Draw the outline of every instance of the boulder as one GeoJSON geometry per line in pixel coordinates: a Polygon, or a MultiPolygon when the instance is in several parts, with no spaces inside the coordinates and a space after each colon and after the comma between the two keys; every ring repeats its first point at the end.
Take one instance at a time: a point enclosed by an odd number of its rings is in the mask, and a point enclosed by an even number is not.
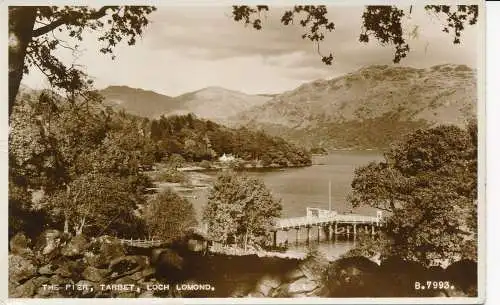
{"type": "Polygon", "coordinates": [[[474,297],[477,296],[477,262],[470,260],[462,260],[457,262],[453,263],[447,267],[444,273],[446,278],[455,285],[456,289],[460,290],[470,297],[474,297]]]}
{"type": "Polygon", "coordinates": [[[154,268],[150,267],[146,267],[141,273],[141,278],[146,281],[154,277],[156,272],[156,270],[154,268]]]}
{"type": "Polygon", "coordinates": [[[272,291],[273,290],[277,288],[281,285],[281,281],[280,280],[277,276],[265,275],[257,282],[255,290],[256,292],[260,292],[264,295],[269,297],[272,291]]]}
{"type": "Polygon", "coordinates": [[[85,268],[85,266],[82,261],[63,261],[55,272],[55,274],[65,278],[70,278],[74,280],[74,281],[78,281],[82,279],[82,274],[85,268]]]}
{"type": "Polygon", "coordinates": [[[356,256],[339,259],[333,262],[328,269],[322,281],[327,289],[328,293],[327,294],[331,297],[377,297],[380,290],[380,282],[378,279],[378,265],[364,257],[356,256]]]}
{"type": "Polygon", "coordinates": [[[299,268],[306,277],[312,280],[320,280],[324,272],[329,265],[329,261],[323,256],[318,253],[312,253],[303,261],[299,264],[299,268]]]}
{"type": "Polygon", "coordinates": [[[125,249],[123,245],[120,241],[120,240],[114,237],[108,236],[101,236],[98,240],[100,244],[99,252],[103,259],[110,261],[121,256],[124,256],[126,253],[125,249]]]}
{"type": "Polygon", "coordinates": [[[383,297],[422,297],[432,292],[430,291],[415,290],[415,280],[427,281],[429,271],[424,266],[417,262],[411,261],[407,261],[397,257],[391,257],[381,261],[379,272],[380,277],[379,280],[387,289],[383,290],[379,290],[380,293],[384,293],[383,297]]]}
{"type": "Polygon", "coordinates": [[[61,246],[62,248],[68,239],[68,235],[64,234],[57,230],[53,229],[49,229],[41,233],[36,240],[34,251],[39,260],[43,262],[49,262],[60,254],[61,246]]]}
{"type": "Polygon", "coordinates": [[[9,297],[12,298],[29,298],[33,296],[36,293],[38,286],[36,286],[33,280],[34,279],[30,279],[20,285],[17,284],[9,285],[9,297]]]}
{"type": "Polygon", "coordinates": [[[126,252],[124,247],[118,239],[113,237],[107,236],[101,236],[101,237],[93,239],[89,244],[87,251],[85,251],[84,256],[86,263],[94,267],[101,268],[108,268],[109,262],[113,260],[126,255],[126,252]]]}
{"type": "Polygon", "coordinates": [[[55,272],[58,268],[59,267],[51,263],[41,266],[38,270],[38,273],[42,275],[51,275],[55,274],[55,272]]]}
{"type": "Polygon", "coordinates": [[[30,279],[32,280],[34,284],[37,288],[43,285],[44,284],[51,284],[50,282],[50,278],[46,276],[40,276],[30,279]]]}
{"type": "Polygon", "coordinates": [[[141,281],[142,277],[142,271],[138,271],[138,272],[133,273],[127,276],[131,279],[137,282],[141,281]]]}
{"type": "Polygon", "coordinates": [[[88,247],[88,241],[86,237],[82,235],[77,235],[72,238],[63,248],[62,246],[61,253],[62,255],[71,258],[75,258],[82,257],[84,256],[84,252],[88,247]]]}
{"type": "Polygon", "coordinates": [[[315,281],[305,277],[303,277],[289,284],[288,289],[288,294],[292,295],[301,294],[305,294],[311,292],[319,287],[318,283],[315,281]]]}
{"type": "Polygon", "coordinates": [[[33,258],[33,252],[30,248],[31,240],[24,235],[24,233],[18,233],[12,237],[9,243],[10,253],[13,254],[21,256],[27,258],[33,258]]]}
{"type": "Polygon", "coordinates": [[[28,280],[36,275],[37,269],[31,260],[25,258],[19,255],[9,254],[9,280],[13,282],[17,282],[19,283],[28,280]]]}
{"type": "Polygon", "coordinates": [[[108,271],[110,275],[109,277],[111,280],[115,279],[141,271],[147,267],[149,263],[148,257],[144,256],[123,256],[117,258],[113,260],[109,263],[108,271]]]}
{"type": "Polygon", "coordinates": [[[63,286],[67,284],[73,284],[74,282],[70,279],[59,276],[61,275],[56,274],[50,277],[50,284],[54,285],[58,285],[63,286]]]}
{"type": "Polygon", "coordinates": [[[88,251],[86,251],[85,253],[84,251],[84,255],[83,259],[86,265],[87,265],[98,268],[107,268],[108,266],[109,261],[107,262],[101,259],[101,256],[92,252],[88,251]]]}
{"type": "Polygon", "coordinates": [[[156,270],[156,278],[166,281],[170,283],[177,283],[182,281],[185,279],[185,275],[183,271],[184,267],[184,260],[176,251],[169,249],[156,249],[152,251],[151,262],[156,270]]]}
{"type": "Polygon", "coordinates": [[[100,283],[105,279],[108,273],[108,269],[99,269],[91,266],[87,266],[84,270],[82,274],[83,279],[93,282],[100,283]]]}
{"type": "Polygon", "coordinates": [[[283,280],[287,282],[291,282],[305,276],[304,272],[299,268],[295,268],[291,270],[290,270],[283,275],[283,280]]]}

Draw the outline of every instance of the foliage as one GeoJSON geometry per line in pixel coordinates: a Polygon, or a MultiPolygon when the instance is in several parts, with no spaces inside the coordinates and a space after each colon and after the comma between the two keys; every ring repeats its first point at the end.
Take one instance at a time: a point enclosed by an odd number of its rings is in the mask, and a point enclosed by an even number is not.
{"type": "Polygon", "coordinates": [[[66,189],[62,189],[49,198],[47,204],[48,210],[56,220],[64,219],[64,231],[71,231],[77,234],[85,233],[88,236],[98,236],[104,234],[116,235],[131,234],[138,236],[138,230],[141,225],[139,218],[133,213],[140,201],[129,192],[130,184],[126,181],[115,176],[109,176],[101,174],[87,174],[81,176],[68,184],[66,189]]]}
{"type": "MultiPolygon", "coordinates": [[[[179,154],[174,153],[167,157],[166,163],[169,168],[176,169],[183,166],[185,163],[186,162],[184,158],[179,154]]],[[[166,153],[162,151],[161,153],[163,154],[166,153]]]]}
{"type": "Polygon", "coordinates": [[[140,172],[140,167],[148,162],[147,155],[148,139],[140,127],[143,122],[133,117],[115,112],[102,106],[100,100],[70,101],[46,90],[38,96],[25,95],[20,98],[11,117],[11,129],[9,135],[9,186],[13,191],[9,195],[9,217],[18,219],[13,230],[33,231],[33,222],[38,222],[42,225],[52,225],[61,226],[65,221],[73,232],[80,233],[85,230],[87,234],[96,234],[102,231],[136,235],[140,225],[132,214],[137,205],[142,203],[146,188],[151,187],[151,181],[140,172]],[[95,203],[102,201],[107,203],[101,209],[93,208],[101,214],[102,219],[92,215],[86,216],[79,209],[87,204],[82,194],[95,203]],[[47,202],[45,206],[35,203],[31,198],[34,192],[43,193],[42,203],[47,202]],[[107,204],[117,204],[116,212],[119,216],[118,220],[110,220],[113,207],[107,204]],[[118,188],[113,192],[103,185],[108,181],[118,188]],[[78,183],[85,183],[90,189],[80,191],[78,183]],[[110,201],[100,197],[101,195],[116,198],[110,201]],[[51,221],[43,217],[44,213],[50,215],[51,221]],[[130,210],[119,210],[124,207],[130,210]]]}
{"type": "Polygon", "coordinates": [[[114,49],[122,40],[127,41],[128,45],[134,45],[138,37],[143,34],[143,30],[149,23],[148,16],[156,8],[145,6],[104,6],[98,9],[84,6],[32,6],[20,7],[10,6],[9,11],[9,34],[13,39],[9,44],[9,112],[14,103],[23,72],[27,74],[31,67],[36,67],[43,73],[54,88],[65,90],[73,96],[77,94],[87,95],[92,82],[86,76],[80,67],[74,64],[70,66],[64,63],[54,54],[56,49],[63,48],[72,50],[74,57],[78,50],[79,43],[83,40],[85,32],[92,31],[97,32],[97,40],[102,43],[100,53],[109,54],[115,59],[114,49]],[[64,38],[57,37],[63,32],[64,38]]]}
{"type": "Polygon", "coordinates": [[[209,235],[215,240],[224,243],[234,242],[246,248],[248,244],[264,244],[269,229],[273,224],[274,218],[279,217],[282,207],[280,202],[275,200],[262,181],[254,178],[243,176],[239,176],[233,173],[223,173],[218,176],[209,195],[208,203],[203,213],[203,221],[208,224],[209,235]]]}
{"type": "Polygon", "coordinates": [[[167,189],[157,195],[147,203],[144,213],[144,218],[147,225],[148,234],[152,237],[159,238],[163,240],[172,241],[183,237],[188,230],[196,225],[195,213],[192,204],[184,198],[181,197],[171,190],[167,189]]]}
{"type": "Polygon", "coordinates": [[[457,260],[463,257],[475,257],[477,238],[477,138],[475,122],[471,122],[468,131],[454,126],[441,126],[417,131],[409,136],[405,141],[393,147],[385,156],[385,162],[371,163],[356,170],[352,185],[353,191],[349,198],[354,207],[365,205],[390,212],[386,218],[381,240],[386,244],[381,247],[382,256],[397,255],[406,259],[418,261],[427,265],[446,259],[457,260]]]}
{"type": "MultiPolygon", "coordinates": [[[[411,17],[413,6],[407,12],[396,6],[367,6],[361,17],[362,24],[359,42],[368,43],[370,35],[383,45],[391,45],[395,46],[394,63],[399,63],[402,58],[406,57],[410,49],[405,37],[402,23],[403,17],[411,17]]],[[[293,24],[296,20],[305,30],[301,37],[309,40],[315,44],[318,53],[323,63],[331,66],[334,58],[333,54],[323,55],[320,49],[320,42],[326,38],[325,33],[335,31],[335,24],[328,19],[328,8],[323,5],[296,5],[291,9],[285,11],[281,19],[281,23],[286,26],[293,24]]],[[[460,36],[465,27],[465,22],[474,26],[477,22],[479,6],[475,5],[458,5],[454,7],[447,5],[426,5],[424,9],[446,19],[446,23],[442,30],[448,34],[452,28],[454,32],[454,44],[460,43],[460,36]]],[[[259,5],[255,8],[245,5],[233,6],[232,18],[237,22],[242,22],[246,25],[251,25],[255,29],[260,31],[263,27],[262,15],[270,10],[267,5],[259,5]]]]}
{"type": "Polygon", "coordinates": [[[207,160],[202,160],[199,164],[199,166],[205,169],[207,169],[211,168],[211,162],[210,162],[207,160]]]}
{"type": "Polygon", "coordinates": [[[188,161],[215,160],[217,156],[224,154],[232,154],[244,160],[262,160],[265,166],[272,164],[276,164],[280,166],[300,166],[311,164],[310,154],[305,150],[290,144],[278,137],[271,137],[263,132],[254,132],[245,128],[235,129],[230,129],[207,120],[197,119],[192,113],[184,116],[176,116],[162,117],[151,122],[151,139],[156,142],[162,153],[172,156],[179,156],[188,161]]]}
{"type": "Polygon", "coordinates": [[[169,168],[164,170],[158,175],[157,179],[164,182],[175,183],[184,183],[188,182],[188,179],[185,174],[174,169],[169,168]]]}
{"type": "Polygon", "coordinates": [[[13,181],[13,177],[9,176],[9,190],[8,221],[9,239],[17,233],[19,232],[23,232],[27,235],[33,238],[37,236],[43,230],[44,226],[47,222],[47,218],[45,213],[43,210],[34,208],[32,204],[32,200],[30,192],[21,183],[13,181]]]}

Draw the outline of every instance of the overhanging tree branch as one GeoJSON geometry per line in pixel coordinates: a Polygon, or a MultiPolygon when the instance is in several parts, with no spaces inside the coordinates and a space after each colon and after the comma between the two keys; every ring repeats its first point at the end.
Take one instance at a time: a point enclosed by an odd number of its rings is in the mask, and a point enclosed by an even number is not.
{"type": "MultiPolygon", "coordinates": [[[[57,28],[62,25],[71,23],[71,21],[84,16],[83,14],[71,14],[62,17],[42,27],[33,30],[33,37],[37,37],[45,34],[57,28]]],[[[101,18],[105,16],[108,9],[113,8],[112,6],[102,6],[99,10],[94,12],[89,15],[86,19],[91,20],[96,20],[101,18]]]]}

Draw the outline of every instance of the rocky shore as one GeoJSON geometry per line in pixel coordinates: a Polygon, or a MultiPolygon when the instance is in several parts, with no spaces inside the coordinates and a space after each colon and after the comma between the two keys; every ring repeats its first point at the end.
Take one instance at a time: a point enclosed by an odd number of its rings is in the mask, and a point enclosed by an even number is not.
{"type": "Polygon", "coordinates": [[[117,297],[308,297],[396,297],[477,296],[477,264],[471,261],[456,262],[445,269],[439,267],[425,268],[417,263],[407,262],[395,258],[382,261],[380,265],[362,257],[345,258],[330,262],[318,255],[310,255],[304,260],[272,257],[212,255],[203,255],[189,240],[172,245],[168,248],[152,249],[127,248],[114,237],[87,238],[83,236],[70,236],[55,230],[46,230],[33,242],[21,233],[10,239],[9,266],[9,296],[13,298],[98,297],[104,298],[117,297]]]}

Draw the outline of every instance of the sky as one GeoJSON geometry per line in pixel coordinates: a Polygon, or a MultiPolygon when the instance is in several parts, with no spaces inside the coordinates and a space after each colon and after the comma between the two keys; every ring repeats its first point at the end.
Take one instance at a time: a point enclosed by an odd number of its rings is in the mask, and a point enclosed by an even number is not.
{"type": "MultiPolygon", "coordinates": [[[[391,65],[394,53],[393,46],[382,46],[375,41],[365,44],[358,42],[361,26],[361,17],[364,7],[328,6],[328,18],[335,23],[335,30],[326,34],[326,39],[319,45],[323,54],[334,53],[334,63],[330,66],[323,64],[314,44],[301,38],[305,30],[299,25],[284,26],[279,21],[286,7],[272,7],[270,11],[263,15],[263,29],[259,31],[231,20],[231,7],[216,6],[198,7],[169,6],[161,7],[150,15],[151,22],[145,30],[142,38],[133,46],[122,43],[114,50],[117,56],[115,60],[98,52],[100,46],[97,42],[95,33],[86,33],[77,58],[68,51],[62,48],[56,51],[64,62],[80,64],[94,80],[98,89],[113,85],[121,85],[153,91],[170,96],[174,96],[212,86],[217,86],[252,94],[279,93],[293,89],[303,83],[319,79],[327,79],[343,75],[368,65],[391,65]]],[[[411,18],[404,20],[407,34],[417,26],[418,37],[408,40],[411,50],[407,58],[403,59],[399,65],[423,68],[445,63],[462,64],[475,68],[478,55],[478,25],[465,29],[461,45],[454,45],[452,36],[441,31],[443,20],[424,11],[423,7],[413,7],[411,18]]],[[[22,79],[24,84],[36,89],[47,87],[49,83],[35,69],[22,79]]],[[[409,7],[400,7],[408,11],[409,7]]]]}

